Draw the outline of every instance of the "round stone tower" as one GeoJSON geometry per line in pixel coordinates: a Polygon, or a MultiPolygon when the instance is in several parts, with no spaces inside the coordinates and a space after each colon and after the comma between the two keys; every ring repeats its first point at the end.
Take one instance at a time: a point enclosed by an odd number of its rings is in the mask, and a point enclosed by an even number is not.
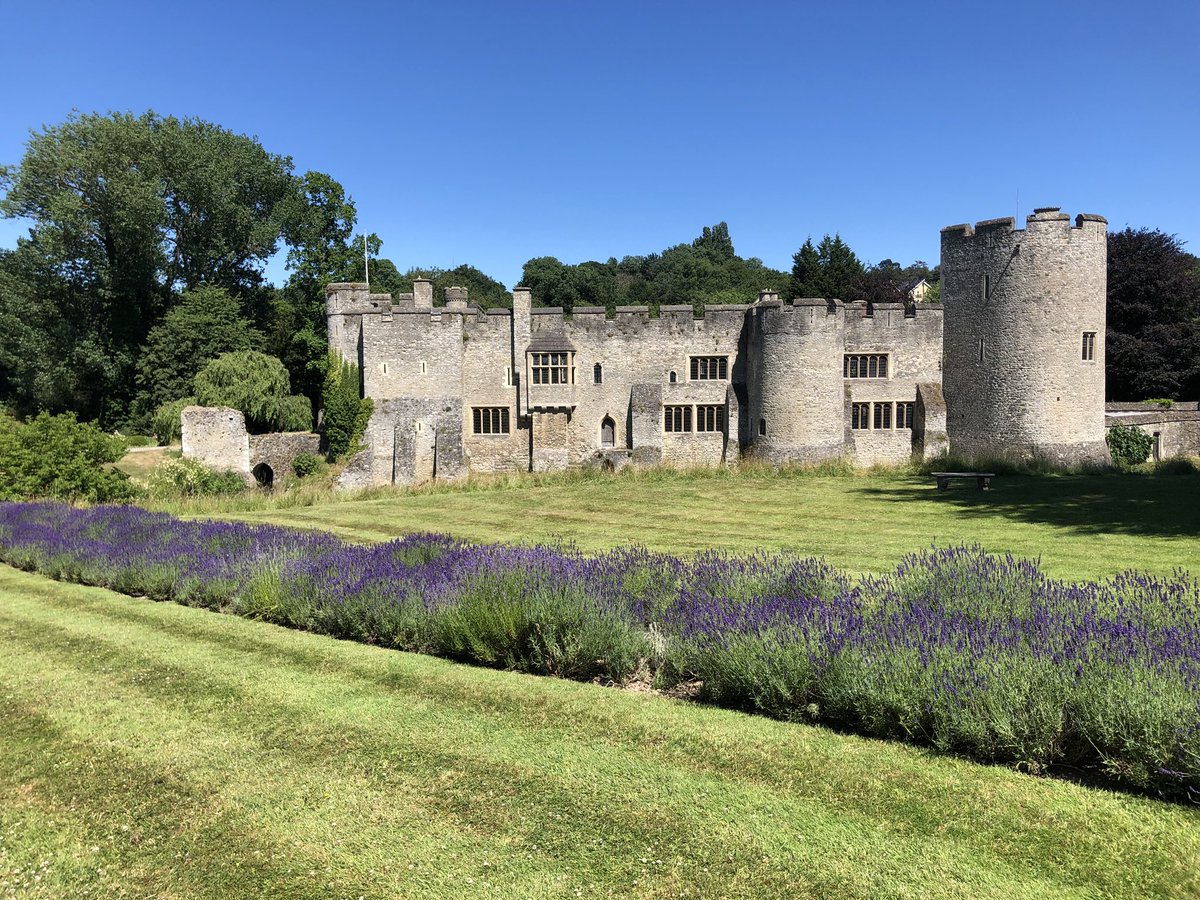
{"type": "Polygon", "coordinates": [[[1012,217],[949,227],[941,232],[941,297],[944,307],[943,384],[947,410],[947,431],[951,453],[971,457],[1047,458],[1060,463],[1108,460],[1104,424],[1105,369],[1106,219],[1095,215],[1078,215],[1074,223],[1056,208],[1040,208],[1027,218],[1027,228],[1018,230],[1012,217]]]}
{"type": "Polygon", "coordinates": [[[824,300],[797,299],[791,306],[772,299],[752,306],[750,345],[752,358],[747,368],[750,407],[746,425],[753,456],[777,463],[789,461],[813,462],[841,457],[844,451],[845,409],[842,363],[844,344],[843,317],[835,305],[824,300]]]}

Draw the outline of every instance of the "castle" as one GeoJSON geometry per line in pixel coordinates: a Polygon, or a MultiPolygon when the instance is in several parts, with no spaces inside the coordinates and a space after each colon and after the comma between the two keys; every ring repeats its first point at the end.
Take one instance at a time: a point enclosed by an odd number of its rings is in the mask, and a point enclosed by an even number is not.
{"type": "Polygon", "coordinates": [[[1106,459],[1104,390],[1106,219],[1092,215],[1069,216],[1052,207],[1032,213],[1021,230],[1012,217],[949,227],[941,232],[941,302],[863,304],[829,299],[799,299],[785,304],[770,290],[748,305],[711,305],[698,317],[691,306],[663,306],[654,317],[646,307],[619,307],[611,318],[603,308],[533,308],[528,288],[515,287],[511,309],[478,310],[460,287],[447,289],[444,306],[434,306],[431,282],[417,279],[410,295],[371,294],[366,284],[337,283],[326,288],[329,346],[360,366],[363,394],[375,401],[362,452],[347,465],[342,486],[408,484],[470,472],[543,471],[591,465],[615,469],[628,465],[684,464],[721,465],[747,455],[776,463],[851,458],[863,465],[939,454],[1045,456],[1064,462],[1106,459]]]}

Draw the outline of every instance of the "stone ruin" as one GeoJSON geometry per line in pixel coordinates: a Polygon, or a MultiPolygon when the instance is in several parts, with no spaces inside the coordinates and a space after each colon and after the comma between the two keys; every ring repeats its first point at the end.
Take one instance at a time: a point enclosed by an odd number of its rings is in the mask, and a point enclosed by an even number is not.
{"type": "Polygon", "coordinates": [[[244,415],[238,410],[227,407],[187,406],[181,413],[183,458],[194,460],[219,471],[233,471],[242,476],[248,486],[272,487],[277,477],[291,470],[294,459],[304,453],[317,454],[320,450],[320,435],[304,432],[249,434],[246,428],[244,415]]]}

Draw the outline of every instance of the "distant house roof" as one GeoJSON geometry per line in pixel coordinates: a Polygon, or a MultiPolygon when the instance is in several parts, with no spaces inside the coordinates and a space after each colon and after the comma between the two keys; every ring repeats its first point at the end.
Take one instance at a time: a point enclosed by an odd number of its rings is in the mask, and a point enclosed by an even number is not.
{"type": "Polygon", "coordinates": [[[544,353],[549,352],[575,352],[576,349],[564,332],[558,331],[554,332],[540,333],[533,336],[528,347],[528,352],[544,353]]]}
{"type": "Polygon", "coordinates": [[[901,291],[906,295],[910,296],[923,284],[928,285],[927,279],[921,278],[917,278],[907,281],[901,285],[901,291]]]}

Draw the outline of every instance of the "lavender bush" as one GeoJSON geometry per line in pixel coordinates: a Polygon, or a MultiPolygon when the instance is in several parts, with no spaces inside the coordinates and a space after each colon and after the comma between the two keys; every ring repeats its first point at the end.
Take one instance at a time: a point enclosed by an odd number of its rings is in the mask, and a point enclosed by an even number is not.
{"type": "Polygon", "coordinates": [[[422,535],[373,546],[349,546],[327,535],[275,527],[184,521],[134,508],[0,503],[0,561],[64,580],[103,586],[126,593],[224,610],[335,636],[529,672],[620,682],[648,669],[664,684],[698,679],[703,700],[789,719],[813,720],[1036,770],[1063,764],[1098,770],[1124,783],[1200,800],[1200,584],[1182,570],[1165,579],[1129,572],[1103,582],[1069,583],[1046,577],[1035,562],[985,554],[978,546],[938,549],[910,555],[888,576],[851,579],[819,561],[781,552],[737,557],[715,552],[684,560],[630,547],[590,556],[569,547],[474,546],[445,536],[422,535]]]}

